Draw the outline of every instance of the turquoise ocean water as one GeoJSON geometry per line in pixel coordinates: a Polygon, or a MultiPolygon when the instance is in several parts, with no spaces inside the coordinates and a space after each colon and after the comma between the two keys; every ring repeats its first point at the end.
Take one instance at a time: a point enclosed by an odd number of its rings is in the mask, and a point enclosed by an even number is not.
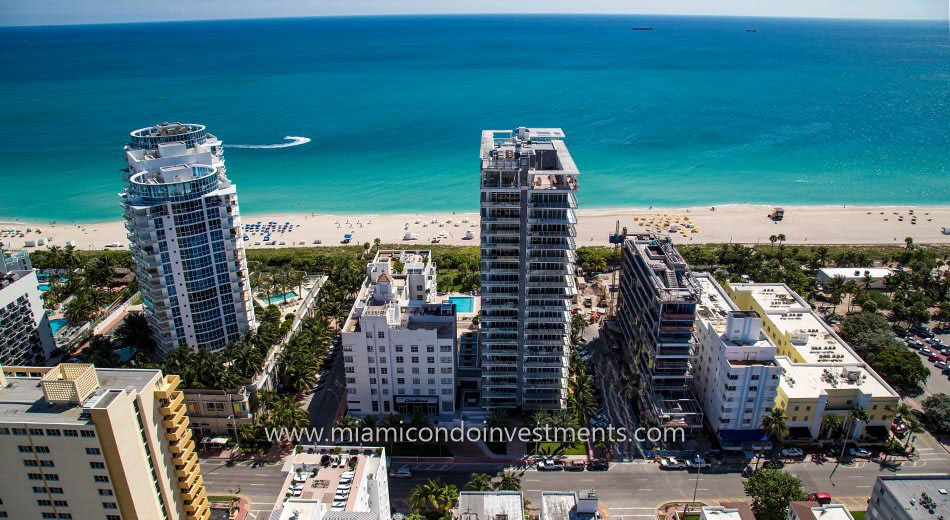
{"type": "Polygon", "coordinates": [[[310,137],[308,144],[284,148],[227,150],[229,174],[237,183],[243,212],[378,213],[477,209],[479,130],[520,126],[562,126],[582,175],[581,207],[674,206],[737,203],[831,204],[950,204],[950,51],[946,23],[619,16],[468,16],[464,17],[358,17],[0,29],[0,218],[93,221],[118,219],[122,148],[130,130],[163,120],[203,122],[227,144],[276,144],[286,135],[310,137]],[[646,24],[654,31],[631,31],[646,24]]]}

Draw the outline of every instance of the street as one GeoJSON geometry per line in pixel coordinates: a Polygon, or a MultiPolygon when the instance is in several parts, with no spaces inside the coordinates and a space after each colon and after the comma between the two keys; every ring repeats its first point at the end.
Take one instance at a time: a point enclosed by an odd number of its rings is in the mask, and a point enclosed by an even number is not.
{"type": "Polygon", "coordinates": [[[283,461],[254,466],[249,463],[240,463],[228,468],[221,459],[202,459],[200,462],[202,474],[208,495],[228,495],[239,494],[251,500],[247,518],[268,518],[277,500],[286,475],[282,470],[283,461]]]}
{"type": "Polygon", "coordinates": [[[308,394],[300,406],[308,411],[311,427],[329,432],[330,428],[334,425],[339,406],[346,400],[346,394],[344,374],[344,364],[342,358],[342,348],[338,348],[328,360],[330,365],[328,374],[323,382],[324,387],[312,394],[308,394]]]}

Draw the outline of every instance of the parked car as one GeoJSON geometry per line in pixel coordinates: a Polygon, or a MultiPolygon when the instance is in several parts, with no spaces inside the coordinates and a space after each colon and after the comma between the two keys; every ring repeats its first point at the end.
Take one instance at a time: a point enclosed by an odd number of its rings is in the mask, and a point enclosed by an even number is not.
{"type": "Polygon", "coordinates": [[[396,471],[392,473],[392,477],[397,479],[408,478],[412,478],[412,472],[408,466],[404,465],[399,467],[396,471]]]}
{"type": "Polygon", "coordinates": [[[906,424],[902,419],[898,417],[892,422],[891,427],[891,431],[899,438],[903,438],[906,434],[908,430],[908,426],[906,424]]]}
{"type": "Polygon", "coordinates": [[[942,370],[942,373],[949,375],[950,375],[950,365],[942,370]]]}
{"type": "Polygon", "coordinates": [[[692,459],[686,461],[686,467],[687,471],[698,470],[709,468],[711,464],[700,456],[698,455],[692,459]]]}
{"type": "Polygon", "coordinates": [[[583,471],[586,465],[584,461],[574,460],[569,462],[565,465],[564,469],[567,471],[583,471]]]}
{"type": "Polygon", "coordinates": [[[660,470],[677,470],[686,469],[687,466],[685,462],[678,459],[674,457],[665,457],[660,460],[660,470]]]}
{"type": "Polygon", "coordinates": [[[857,447],[853,447],[848,450],[849,455],[855,458],[861,458],[870,459],[871,455],[870,451],[864,448],[857,447]]]}
{"type": "Polygon", "coordinates": [[[948,365],[946,362],[942,361],[937,361],[934,363],[935,367],[936,367],[942,370],[943,369],[947,367],[948,365]]]}
{"type": "Polygon", "coordinates": [[[590,461],[587,465],[587,471],[607,471],[609,468],[609,461],[602,459],[595,459],[590,461]]]}
{"type": "Polygon", "coordinates": [[[815,493],[807,494],[807,500],[817,502],[822,505],[829,504],[832,498],[830,494],[825,492],[819,492],[815,493]]]}
{"type": "Polygon", "coordinates": [[[560,471],[564,469],[564,465],[562,461],[558,461],[548,458],[550,459],[545,459],[538,462],[537,467],[538,471],[560,471]]]}
{"type": "Polygon", "coordinates": [[[806,455],[803,450],[799,448],[791,447],[793,448],[787,448],[782,450],[781,453],[782,457],[787,458],[802,458],[806,455]]]}

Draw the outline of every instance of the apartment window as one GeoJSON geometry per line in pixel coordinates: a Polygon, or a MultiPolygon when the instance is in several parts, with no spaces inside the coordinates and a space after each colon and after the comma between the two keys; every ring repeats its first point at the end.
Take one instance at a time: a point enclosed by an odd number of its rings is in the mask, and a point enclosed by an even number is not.
{"type": "Polygon", "coordinates": [[[68,502],[65,500],[54,500],[54,505],[58,507],[68,507],[68,502]]]}
{"type": "Polygon", "coordinates": [[[92,469],[105,469],[105,465],[103,462],[95,461],[91,461],[89,464],[92,469]]]}
{"type": "Polygon", "coordinates": [[[43,512],[42,514],[42,518],[47,519],[55,519],[56,517],[55,513],[49,512],[43,512]]]}
{"type": "Polygon", "coordinates": [[[418,385],[421,384],[421,380],[418,378],[413,378],[413,380],[412,380],[414,385],[418,385]]]}
{"type": "Polygon", "coordinates": [[[344,356],[344,362],[348,363],[352,363],[354,361],[354,357],[352,356],[344,356]]]}
{"type": "Polygon", "coordinates": [[[441,378],[441,383],[444,384],[450,384],[452,383],[452,379],[450,378],[441,378]]]}
{"type": "Polygon", "coordinates": [[[427,384],[430,385],[435,385],[435,378],[428,378],[427,380],[427,384]]]}
{"type": "Polygon", "coordinates": [[[435,369],[434,367],[430,367],[428,368],[427,369],[427,373],[430,374],[435,374],[435,369]]]}
{"type": "Polygon", "coordinates": [[[10,429],[8,428],[0,428],[0,435],[9,435],[10,433],[10,429]]]}
{"type": "Polygon", "coordinates": [[[418,353],[419,349],[418,351],[419,347],[417,345],[413,345],[410,347],[410,351],[413,353],[418,353]]]}
{"type": "Polygon", "coordinates": [[[107,476],[97,475],[95,476],[94,477],[94,481],[97,482],[101,483],[105,483],[109,482],[109,477],[107,476]]]}
{"type": "Polygon", "coordinates": [[[387,359],[386,356],[381,356],[379,359],[379,363],[387,363],[387,359]]]}
{"type": "Polygon", "coordinates": [[[85,450],[87,455],[101,455],[101,451],[100,448],[91,448],[87,447],[85,450]]]}
{"type": "Polygon", "coordinates": [[[58,429],[46,429],[46,435],[48,436],[52,436],[56,437],[61,436],[61,431],[58,429]]]}
{"type": "Polygon", "coordinates": [[[395,361],[396,359],[396,363],[403,363],[404,361],[404,360],[403,356],[396,356],[395,361]]]}
{"type": "Polygon", "coordinates": [[[412,374],[419,374],[420,372],[420,371],[419,367],[412,367],[411,372],[412,370],[412,374]]]}
{"type": "Polygon", "coordinates": [[[114,492],[110,489],[99,489],[98,492],[100,496],[113,496],[114,492]]]}
{"type": "Polygon", "coordinates": [[[39,499],[38,498],[37,503],[40,507],[48,507],[52,506],[52,501],[47,499],[39,499]]]}
{"type": "Polygon", "coordinates": [[[344,369],[345,373],[355,373],[355,367],[349,366],[345,366],[344,369]]]}
{"type": "Polygon", "coordinates": [[[22,428],[12,428],[12,434],[15,435],[26,435],[26,429],[22,428]]]}
{"type": "Polygon", "coordinates": [[[435,349],[434,350],[434,346],[427,346],[426,349],[427,353],[434,353],[435,349]]]}
{"type": "Polygon", "coordinates": [[[399,374],[403,374],[404,372],[404,367],[403,367],[399,366],[401,367],[396,367],[396,373],[399,374]]]}
{"type": "Polygon", "coordinates": [[[417,356],[412,356],[411,358],[411,362],[414,364],[418,364],[419,362],[419,357],[417,356]]]}
{"type": "Polygon", "coordinates": [[[375,367],[369,367],[368,371],[369,371],[370,374],[375,374],[375,367]]]}
{"type": "Polygon", "coordinates": [[[63,488],[55,487],[50,487],[52,488],[48,488],[50,494],[63,494],[63,488]]]}
{"type": "Polygon", "coordinates": [[[370,331],[366,331],[366,338],[368,339],[372,339],[372,332],[370,331]]]}
{"type": "Polygon", "coordinates": [[[120,520],[120,516],[118,515],[107,515],[106,518],[106,520],[120,520]]]}
{"type": "Polygon", "coordinates": [[[398,385],[404,385],[405,383],[405,379],[403,378],[397,378],[396,380],[398,385]]]}
{"type": "Polygon", "coordinates": [[[115,502],[103,502],[103,507],[106,509],[117,509],[117,506],[115,502]]]}
{"type": "Polygon", "coordinates": [[[398,353],[402,353],[403,351],[403,347],[404,346],[399,345],[395,346],[395,351],[398,353]]]}
{"type": "Polygon", "coordinates": [[[440,362],[443,363],[450,363],[452,362],[452,358],[449,356],[444,356],[440,357],[440,362]]]}
{"type": "Polygon", "coordinates": [[[30,428],[29,431],[30,435],[37,436],[42,436],[44,435],[44,431],[42,429],[38,428],[30,428]]]}
{"type": "Polygon", "coordinates": [[[451,345],[441,345],[440,348],[440,352],[447,353],[447,352],[451,352],[452,348],[451,345]]]}
{"type": "Polygon", "coordinates": [[[95,431],[93,430],[81,430],[81,437],[90,438],[95,438],[96,436],[95,431]]]}
{"type": "Polygon", "coordinates": [[[383,374],[388,374],[388,367],[381,367],[380,369],[380,373],[383,374]]]}
{"type": "Polygon", "coordinates": [[[385,332],[383,331],[378,331],[377,337],[380,339],[384,339],[385,337],[385,332]]]}
{"type": "Polygon", "coordinates": [[[374,346],[372,345],[367,345],[367,352],[374,352],[374,346]]]}
{"type": "Polygon", "coordinates": [[[375,378],[370,378],[369,381],[370,384],[375,384],[377,383],[377,379],[375,378]]]}

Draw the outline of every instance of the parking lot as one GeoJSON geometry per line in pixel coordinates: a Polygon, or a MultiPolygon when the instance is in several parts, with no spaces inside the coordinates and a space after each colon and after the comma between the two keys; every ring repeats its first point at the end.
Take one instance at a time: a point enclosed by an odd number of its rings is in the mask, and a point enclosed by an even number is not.
{"type": "MultiPolygon", "coordinates": [[[[931,375],[926,384],[922,395],[915,399],[918,403],[930,395],[940,393],[950,394],[950,370],[945,366],[950,356],[950,334],[945,333],[935,334],[933,338],[927,337],[926,333],[922,334],[917,331],[911,330],[904,334],[903,340],[908,347],[916,351],[921,355],[923,363],[930,370],[931,375]]],[[[902,335],[902,331],[897,330],[898,336],[902,335]]]]}

